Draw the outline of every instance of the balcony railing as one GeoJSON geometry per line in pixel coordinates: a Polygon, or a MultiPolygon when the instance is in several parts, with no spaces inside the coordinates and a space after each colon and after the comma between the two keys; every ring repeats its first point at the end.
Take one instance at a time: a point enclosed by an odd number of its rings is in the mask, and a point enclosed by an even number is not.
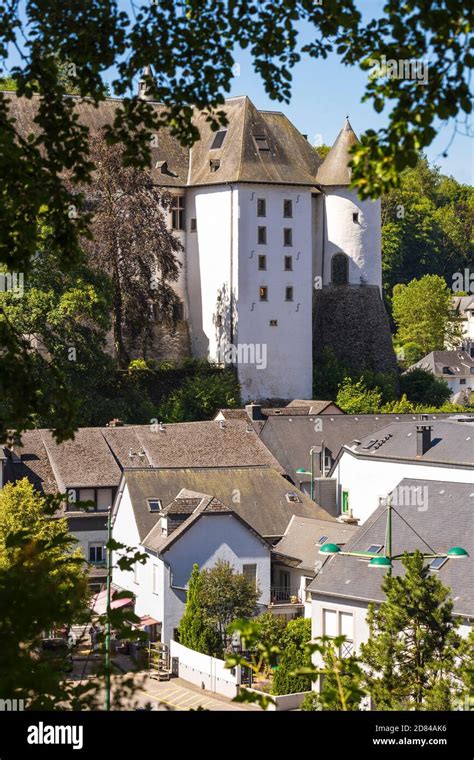
{"type": "Polygon", "coordinates": [[[279,586],[272,586],[271,589],[270,598],[271,604],[302,604],[302,601],[299,588],[295,588],[279,586]]]}

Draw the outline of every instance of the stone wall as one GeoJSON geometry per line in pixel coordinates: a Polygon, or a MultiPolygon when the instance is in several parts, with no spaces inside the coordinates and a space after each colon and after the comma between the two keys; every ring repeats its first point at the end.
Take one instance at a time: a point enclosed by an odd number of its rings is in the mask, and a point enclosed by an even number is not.
{"type": "Polygon", "coordinates": [[[344,365],[356,371],[367,369],[388,373],[397,373],[397,363],[391,340],[389,321],[378,287],[366,285],[355,285],[333,286],[329,285],[315,291],[313,317],[313,345],[314,363],[318,362],[324,347],[331,347],[338,360],[344,365]]]}

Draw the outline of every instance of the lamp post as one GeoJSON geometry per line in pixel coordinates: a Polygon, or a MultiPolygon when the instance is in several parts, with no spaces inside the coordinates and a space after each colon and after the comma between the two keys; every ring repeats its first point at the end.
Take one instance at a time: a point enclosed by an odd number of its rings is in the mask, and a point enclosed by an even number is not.
{"type": "MultiPolygon", "coordinates": [[[[310,450],[310,470],[309,472],[302,468],[297,469],[295,473],[310,475],[311,479],[310,486],[310,497],[314,502],[314,454],[316,453],[316,449],[313,445],[310,450]]],[[[324,474],[324,459],[323,461],[323,476],[324,474]]],[[[323,452],[324,450],[324,442],[323,444],[323,452]]]]}
{"type": "MultiPolygon", "coordinates": [[[[394,510],[391,499],[387,498],[386,515],[387,513],[386,524],[384,552],[382,555],[376,553],[344,551],[337,545],[332,543],[326,543],[321,546],[318,553],[325,556],[329,556],[337,554],[343,556],[351,556],[370,560],[368,564],[368,568],[375,568],[388,569],[389,575],[391,573],[394,561],[403,559],[405,553],[392,555],[392,513],[394,510]]],[[[468,551],[458,546],[453,546],[445,553],[422,553],[423,558],[428,559],[444,558],[457,559],[465,559],[469,557],[468,551]]],[[[408,552],[411,557],[415,552],[408,552]]]]}
{"type": "Polygon", "coordinates": [[[112,552],[110,545],[112,534],[112,510],[110,506],[108,510],[107,527],[107,558],[106,581],[107,604],[106,609],[106,625],[105,648],[105,710],[110,712],[111,680],[111,629],[110,622],[111,600],[111,582],[112,560],[112,552]]]}

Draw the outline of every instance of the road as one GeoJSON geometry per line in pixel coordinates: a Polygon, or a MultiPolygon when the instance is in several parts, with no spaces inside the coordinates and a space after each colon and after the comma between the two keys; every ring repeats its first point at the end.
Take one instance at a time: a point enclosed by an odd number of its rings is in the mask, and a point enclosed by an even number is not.
{"type": "Polygon", "coordinates": [[[160,681],[147,677],[143,685],[134,697],[141,704],[151,703],[155,709],[170,709],[182,711],[193,710],[200,708],[213,711],[232,711],[259,710],[254,706],[236,703],[225,697],[202,690],[178,678],[173,678],[169,681],[160,681]]]}

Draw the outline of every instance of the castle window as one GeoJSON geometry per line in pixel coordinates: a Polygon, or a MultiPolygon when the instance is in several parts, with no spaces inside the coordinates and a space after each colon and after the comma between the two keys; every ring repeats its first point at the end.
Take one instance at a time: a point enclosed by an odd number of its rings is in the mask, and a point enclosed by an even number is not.
{"type": "Polygon", "coordinates": [[[292,229],[290,228],[284,228],[283,232],[284,246],[292,246],[292,229]]]}
{"type": "Polygon", "coordinates": [[[352,215],[353,219],[353,222],[357,224],[358,222],[359,224],[359,214],[358,212],[354,212],[352,215]]]}
{"type": "Polygon", "coordinates": [[[284,270],[287,271],[292,271],[293,267],[292,266],[293,257],[291,256],[285,256],[284,259],[284,270]]]}
{"type": "Polygon", "coordinates": [[[270,149],[265,135],[254,135],[254,137],[255,143],[259,151],[269,151],[270,149]]]}
{"type": "Polygon", "coordinates": [[[293,301],[293,287],[291,286],[287,286],[285,289],[285,300],[288,301],[293,301]]]}
{"type": "Polygon", "coordinates": [[[271,327],[275,327],[278,326],[278,320],[274,319],[273,319],[269,321],[269,323],[271,327]]]}
{"type": "Polygon", "coordinates": [[[197,222],[196,218],[191,218],[190,223],[190,231],[192,232],[196,232],[197,228],[197,222]]]}
{"type": "Polygon", "coordinates": [[[344,285],[348,283],[349,258],[342,252],[334,255],[331,260],[331,283],[334,285],[344,285]]]}
{"type": "Polygon", "coordinates": [[[260,301],[267,301],[268,299],[268,288],[265,286],[261,286],[259,289],[259,297],[260,301]]]}
{"type": "Polygon", "coordinates": [[[259,255],[258,258],[258,269],[261,270],[266,270],[266,256],[264,255],[259,255]]]}
{"type": "Polygon", "coordinates": [[[260,217],[266,217],[266,199],[260,198],[258,199],[257,200],[257,216],[260,217]]]}
{"type": "Polygon", "coordinates": [[[220,160],[218,159],[211,159],[210,162],[210,169],[211,173],[214,173],[218,171],[220,167],[220,160]]]}
{"type": "Polygon", "coordinates": [[[292,200],[290,199],[285,199],[283,202],[283,214],[284,218],[291,218],[293,217],[292,208],[292,200]]]}
{"type": "Polygon", "coordinates": [[[264,226],[259,226],[258,229],[257,240],[258,244],[266,244],[267,240],[267,228],[264,226]]]}
{"type": "Polygon", "coordinates": [[[181,230],[185,229],[185,201],[184,196],[174,196],[172,200],[171,206],[172,218],[172,229],[177,230],[181,230]]]}
{"type": "Polygon", "coordinates": [[[228,130],[219,130],[215,135],[210,149],[212,150],[221,148],[228,130]]]}

